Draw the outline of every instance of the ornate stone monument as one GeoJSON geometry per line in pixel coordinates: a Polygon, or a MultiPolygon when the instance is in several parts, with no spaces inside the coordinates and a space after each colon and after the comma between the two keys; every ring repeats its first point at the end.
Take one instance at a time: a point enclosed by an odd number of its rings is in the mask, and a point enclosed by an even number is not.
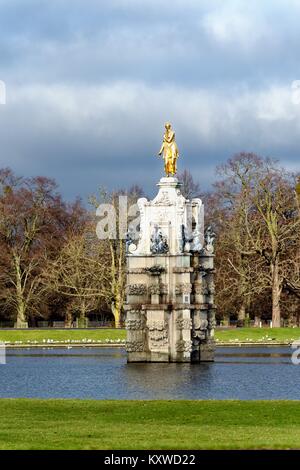
{"type": "Polygon", "coordinates": [[[214,234],[209,226],[204,234],[204,211],[202,201],[197,198],[188,201],[181,193],[181,184],[175,176],[178,151],[171,125],[167,122],[163,143],[159,155],[163,153],[166,176],[162,178],[158,184],[159,190],[157,195],[152,201],[142,198],[137,201],[140,212],[140,235],[137,243],[127,240],[127,293],[126,316],[127,340],[126,345],[128,362],[197,362],[214,360],[214,339],[215,317],[213,272],[214,274],[214,234]]]}

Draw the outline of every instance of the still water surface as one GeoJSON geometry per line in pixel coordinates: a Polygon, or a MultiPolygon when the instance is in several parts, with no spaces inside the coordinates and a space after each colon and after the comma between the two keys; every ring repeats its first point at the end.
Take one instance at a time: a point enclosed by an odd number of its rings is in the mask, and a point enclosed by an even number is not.
{"type": "Polygon", "coordinates": [[[0,397],[62,398],[117,399],[300,399],[300,366],[293,365],[291,361],[292,348],[286,347],[253,347],[249,348],[235,347],[217,347],[216,363],[188,364],[127,364],[125,350],[118,348],[28,349],[29,350],[13,349],[7,350],[7,365],[0,365],[0,397]]]}

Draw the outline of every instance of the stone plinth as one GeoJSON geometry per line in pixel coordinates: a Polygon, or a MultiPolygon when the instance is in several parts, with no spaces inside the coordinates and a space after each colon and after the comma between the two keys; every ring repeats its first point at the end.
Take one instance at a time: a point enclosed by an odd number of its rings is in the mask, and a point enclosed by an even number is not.
{"type": "Polygon", "coordinates": [[[139,243],[130,243],[127,257],[127,293],[126,316],[128,362],[189,362],[210,361],[214,360],[214,343],[215,309],[213,301],[214,288],[213,283],[213,245],[206,243],[204,235],[203,206],[200,199],[186,200],[181,193],[178,179],[169,177],[160,179],[158,194],[152,202],[143,198],[138,201],[141,216],[139,243]]]}

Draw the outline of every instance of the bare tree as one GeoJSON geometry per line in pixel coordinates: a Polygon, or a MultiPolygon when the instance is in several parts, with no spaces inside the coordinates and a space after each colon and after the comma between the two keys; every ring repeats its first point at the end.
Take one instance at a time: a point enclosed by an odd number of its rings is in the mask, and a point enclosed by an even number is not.
{"type": "MultiPolygon", "coordinates": [[[[139,197],[143,196],[143,191],[139,186],[135,185],[128,190],[122,190],[110,192],[101,189],[99,196],[90,196],[90,202],[96,209],[102,204],[111,204],[114,209],[115,221],[115,226],[114,235],[109,237],[98,242],[103,244],[106,250],[106,256],[110,263],[109,276],[109,281],[111,296],[111,310],[115,320],[115,328],[122,326],[122,321],[123,309],[125,301],[126,275],[126,246],[125,242],[126,234],[121,222],[120,215],[122,209],[120,206],[120,197],[126,196],[127,200],[127,207],[134,205],[139,197]]],[[[127,223],[130,222],[127,213],[121,216],[126,218],[127,223]]],[[[132,214],[133,217],[138,214],[132,214]]]]}
{"type": "Polygon", "coordinates": [[[97,308],[99,301],[103,301],[109,305],[111,299],[110,278],[109,274],[110,262],[106,255],[105,245],[97,239],[95,231],[95,225],[91,220],[82,227],[81,233],[69,233],[68,237],[58,256],[47,264],[43,272],[43,280],[47,288],[51,292],[56,292],[64,296],[68,300],[68,304],[66,314],[66,326],[70,327],[73,320],[74,313],[78,312],[79,316],[78,323],[80,327],[87,327],[86,317],[87,313],[97,308]]]}
{"type": "Polygon", "coordinates": [[[38,309],[44,290],[40,275],[45,258],[54,256],[60,244],[66,227],[71,219],[71,212],[63,202],[57,193],[54,181],[41,177],[26,179],[17,178],[11,171],[6,169],[0,172],[0,244],[3,255],[0,260],[1,268],[1,279],[5,287],[5,304],[11,308],[16,319],[16,326],[24,326],[30,313],[34,312],[38,313],[38,309]]]}
{"type": "MultiPolygon", "coordinates": [[[[280,326],[280,302],[284,282],[290,270],[290,264],[289,260],[299,239],[299,218],[295,217],[295,199],[292,194],[292,185],[293,175],[278,168],[275,162],[268,159],[263,159],[255,155],[242,153],[230,160],[221,170],[226,176],[225,180],[219,183],[219,187],[230,210],[231,215],[237,215],[234,242],[235,250],[239,255],[238,259],[233,259],[229,262],[240,276],[241,294],[245,299],[248,281],[256,280],[254,292],[258,293],[271,288],[272,298],[272,320],[275,327],[280,326]]],[[[230,225],[234,227],[234,217],[229,217],[230,225]]]]}
{"type": "Polygon", "coordinates": [[[181,191],[185,198],[187,199],[191,199],[194,197],[199,197],[200,190],[200,186],[198,182],[195,182],[191,172],[185,169],[182,173],[178,174],[178,178],[179,180],[182,184],[181,191]]]}
{"type": "Polygon", "coordinates": [[[218,296],[223,299],[224,295],[232,297],[232,308],[241,322],[248,316],[251,302],[254,295],[258,294],[263,287],[258,281],[259,277],[257,256],[253,253],[251,259],[244,254],[252,248],[252,239],[247,227],[252,224],[254,214],[251,193],[255,177],[260,174],[263,164],[263,160],[252,153],[240,153],[229,159],[226,164],[218,167],[216,172],[224,178],[215,184],[216,191],[215,195],[216,203],[219,208],[219,237],[217,245],[218,250],[216,262],[219,267],[217,271],[217,279],[224,278],[218,296]]]}

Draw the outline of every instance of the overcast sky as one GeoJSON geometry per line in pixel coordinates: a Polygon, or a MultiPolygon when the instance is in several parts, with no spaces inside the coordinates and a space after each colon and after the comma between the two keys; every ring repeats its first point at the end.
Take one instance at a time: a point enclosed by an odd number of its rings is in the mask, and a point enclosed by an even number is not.
{"type": "Polygon", "coordinates": [[[156,156],[161,144],[164,122],[170,120],[175,130],[180,154],[179,169],[190,169],[203,188],[208,188],[214,178],[214,167],[238,151],[250,151],[280,159],[282,165],[294,170],[300,169],[300,98],[296,80],[300,80],[300,0],[129,0],[0,0],[0,80],[5,81],[7,92],[6,105],[0,104],[0,167],[9,166],[20,175],[46,175],[56,179],[64,196],[70,199],[78,195],[84,198],[99,187],[117,188],[139,183],[150,195],[163,172],[163,163],[156,156]]]}

